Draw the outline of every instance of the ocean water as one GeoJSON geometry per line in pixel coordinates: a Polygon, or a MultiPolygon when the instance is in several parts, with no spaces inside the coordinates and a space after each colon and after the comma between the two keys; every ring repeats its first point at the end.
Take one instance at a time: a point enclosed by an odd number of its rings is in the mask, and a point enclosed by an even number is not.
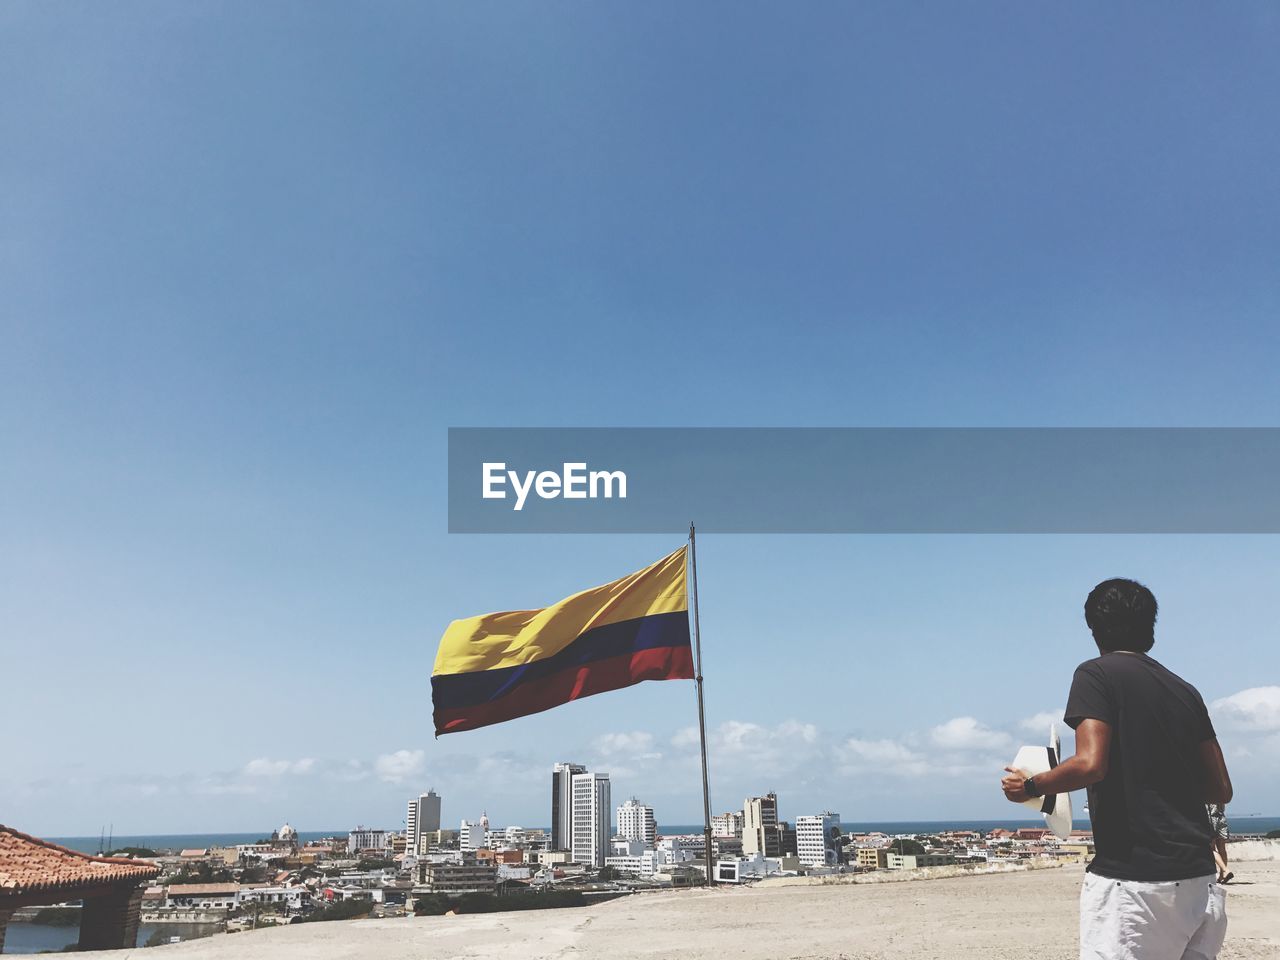
{"type": "MultiPolygon", "coordinates": [[[[4,946],[4,954],[32,954],[48,952],[61,952],[66,946],[78,942],[79,931],[77,926],[59,927],[23,922],[12,922],[8,925],[4,946]]],[[[139,929],[137,941],[139,947],[144,946],[155,930],[162,930],[165,936],[179,936],[186,940],[209,936],[219,932],[217,925],[199,924],[170,924],[160,925],[142,924],[139,929]]]]}
{"type": "MultiPolygon", "coordinates": [[[[118,849],[129,846],[160,850],[196,849],[252,843],[270,836],[272,830],[244,833],[177,834],[155,835],[116,835],[110,838],[110,849],[118,849]]],[[[85,837],[45,837],[48,841],[79,851],[92,854],[100,850],[104,840],[98,836],[85,837]]],[[[328,837],[348,835],[347,829],[328,831],[299,831],[299,838],[303,843],[328,837]]]]}

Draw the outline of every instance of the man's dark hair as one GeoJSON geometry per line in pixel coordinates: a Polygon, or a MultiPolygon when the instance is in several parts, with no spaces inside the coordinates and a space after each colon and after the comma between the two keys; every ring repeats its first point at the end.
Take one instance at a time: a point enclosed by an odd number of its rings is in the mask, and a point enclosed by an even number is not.
{"type": "Polygon", "coordinates": [[[1154,644],[1154,629],[1158,608],[1156,598],[1146,586],[1133,580],[1118,578],[1100,582],[1090,593],[1085,604],[1085,619],[1100,649],[1105,652],[1117,651],[1148,652],[1154,644]]]}

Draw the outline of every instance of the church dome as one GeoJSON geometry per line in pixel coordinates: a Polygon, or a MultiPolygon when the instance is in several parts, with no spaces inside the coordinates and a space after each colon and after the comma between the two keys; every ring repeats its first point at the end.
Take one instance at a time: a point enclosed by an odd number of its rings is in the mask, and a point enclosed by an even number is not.
{"type": "Polygon", "coordinates": [[[278,832],[279,839],[284,840],[297,840],[297,830],[290,825],[291,824],[285,823],[278,832]]]}

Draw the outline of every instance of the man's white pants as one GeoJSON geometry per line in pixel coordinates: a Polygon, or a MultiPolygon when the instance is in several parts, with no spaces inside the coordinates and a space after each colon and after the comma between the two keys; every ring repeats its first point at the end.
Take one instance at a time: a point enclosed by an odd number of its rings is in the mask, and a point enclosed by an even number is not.
{"type": "Polygon", "coordinates": [[[1089,873],[1085,877],[1080,899],[1080,960],[1215,960],[1223,943],[1226,930],[1226,892],[1213,875],[1181,881],[1157,882],[1121,881],[1089,873]]]}

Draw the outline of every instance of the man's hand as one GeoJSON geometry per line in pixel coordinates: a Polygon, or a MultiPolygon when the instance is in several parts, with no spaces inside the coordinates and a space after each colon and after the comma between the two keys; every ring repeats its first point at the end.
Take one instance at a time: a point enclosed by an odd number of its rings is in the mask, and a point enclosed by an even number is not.
{"type": "MultiPolygon", "coordinates": [[[[1045,796],[1067,793],[1097,784],[1106,776],[1109,768],[1111,729],[1105,722],[1089,718],[1082,721],[1076,729],[1076,754],[1053,768],[1035,777],[1038,795],[1045,796]]],[[[1028,777],[1025,771],[1006,766],[1009,776],[1003,779],[1002,787],[1006,797],[1013,802],[1022,802],[1029,799],[1024,785],[1028,777]]]]}
{"type": "Polygon", "coordinates": [[[1011,774],[1002,780],[1002,788],[1006,798],[1012,802],[1021,803],[1030,798],[1025,791],[1025,782],[1028,778],[1028,774],[1024,771],[1013,767],[1005,767],[1005,771],[1011,774]]]}

